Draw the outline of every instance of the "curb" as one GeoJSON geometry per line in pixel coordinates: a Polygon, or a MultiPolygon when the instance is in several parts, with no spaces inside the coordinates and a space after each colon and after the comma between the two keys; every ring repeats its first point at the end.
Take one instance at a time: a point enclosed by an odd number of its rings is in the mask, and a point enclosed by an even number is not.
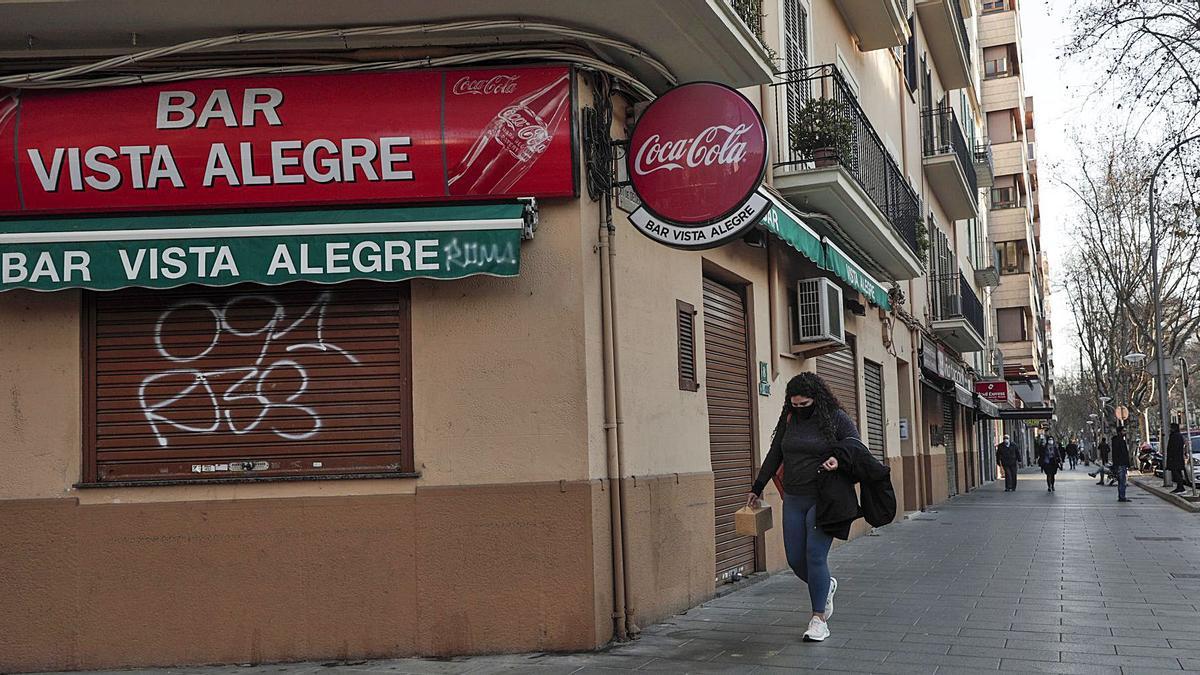
{"type": "Polygon", "coordinates": [[[1190,513],[1200,513],[1200,503],[1193,503],[1179,495],[1172,494],[1156,483],[1160,483],[1161,479],[1155,478],[1151,480],[1140,477],[1135,478],[1131,477],[1129,481],[1146,491],[1190,513]]]}

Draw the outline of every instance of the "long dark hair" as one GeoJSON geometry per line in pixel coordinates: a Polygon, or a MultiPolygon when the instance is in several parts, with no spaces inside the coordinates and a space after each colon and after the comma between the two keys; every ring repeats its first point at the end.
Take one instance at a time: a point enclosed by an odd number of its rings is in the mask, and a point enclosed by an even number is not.
{"type": "Polygon", "coordinates": [[[785,398],[780,416],[774,434],[778,435],[785,429],[790,415],[795,411],[790,402],[791,397],[798,395],[813,399],[814,412],[813,416],[826,439],[830,441],[836,441],[836,414],[841,408],[839,401],[822,378],[814,373],[805,372],[794,377],[787,383],[785,398]]]}

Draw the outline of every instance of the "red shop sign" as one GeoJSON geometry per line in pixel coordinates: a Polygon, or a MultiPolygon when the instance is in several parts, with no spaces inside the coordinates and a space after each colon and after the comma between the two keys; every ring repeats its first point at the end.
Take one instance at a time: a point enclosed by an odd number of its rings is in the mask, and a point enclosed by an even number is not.
{"type": "Polygon", "coordinates": [[[1005,381],[1001,380],[999,381],[977,381],[975,384],[975,390],[980,396],[989,401],[995,403],[1005,403],[1009,402],[1009,384],[1005,381]]]}
{"type": "Polygon", "coordinates": [[[554,197],[575,195],[572,131],[572,79],[569,67],[510,67],[481,69],[213,79],[98,90],[14,91],[0,103],[0,214],[380,203],[529,196],[554,197]]]}
{"type": "Polygon", "coordinates": [[[718,83],[700,82],[678,86],[652,102],[639,118],[631,138],[626,167],[633,187],[643,205],[630,219],[647,235],[668,244],[688,248],[703,248],[721,244],[749,228],[766,209],[765,199],[756,193],[765,175],[767,160],[766,130],[760,115],[753,105],[737,91],[718,83]]]}

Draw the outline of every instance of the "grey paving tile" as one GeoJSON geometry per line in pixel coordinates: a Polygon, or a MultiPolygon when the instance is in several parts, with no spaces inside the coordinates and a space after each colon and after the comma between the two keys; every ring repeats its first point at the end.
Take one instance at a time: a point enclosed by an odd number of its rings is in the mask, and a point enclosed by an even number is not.
{"type": "Polygon", "coordinates": [[[981,670],[998,670],[1000,665],[1000,658],[975,657],[951,655],[916,654],[901,652],[896,652],[887,657],[887,662],[913,663],[918,664],[943,666],[981,670]]]}
{"type": "Polygon", "coordinates": [[[1147,667],[1170,669],[1182,669],[1178,659],[1158,657],[1109,655],[1064,652],[1061,656],[1063,662],[1092,664],[1112,666],[1147,667]]]}
{"type": "Polygon", "coordinates": [[[1022,660],[1002,660],[1000,672],[1049,673],[1059,673],[1069,675],[1119,675],[1123,672],[1120,667],[1100,666],[1093,664],[1085,664],[1054,662],[1042,662],[1022,660]]]}

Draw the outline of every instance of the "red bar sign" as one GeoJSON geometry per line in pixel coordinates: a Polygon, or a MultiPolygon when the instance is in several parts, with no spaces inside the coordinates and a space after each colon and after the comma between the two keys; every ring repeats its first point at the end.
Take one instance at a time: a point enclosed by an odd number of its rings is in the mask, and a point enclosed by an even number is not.
{"type": "Polygon", "coordinates": [[[571,116],[573,111],[571,72],[567,67],[512,67],[484,69],[218,79],[99,90],[15,91],[0,100],[0,213],[45,213],[348,204],[534,196],[555,197],[575,195],[571,116]]]}

